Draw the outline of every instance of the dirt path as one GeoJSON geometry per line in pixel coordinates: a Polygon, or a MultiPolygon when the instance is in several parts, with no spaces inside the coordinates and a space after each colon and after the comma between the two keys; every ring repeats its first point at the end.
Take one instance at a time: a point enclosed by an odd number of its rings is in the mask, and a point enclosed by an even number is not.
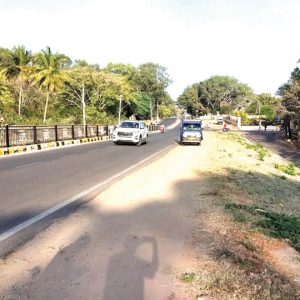
{"type": "MultiPolygon", "coordinates": [[[[219,268],[230,268],[230,264],[220,264],[211,254],[225,243],[236,246],[228,236],[228,231],[235,227],[215,207],[213,202],[218,193],[209,174],[216,171],[232,165],[234,158],[223,152],[220,140],[215,133],[207,132],[202,146],[175,147],[167,155],[121,180],[100,195],[96,199],[77,210],[74,214],[56,221],[45,231],[40,233],[31,240],[0,263],[0,299],[100,299],[127,300],[194,299],[199,293],[199,289],[189,285],[189,281],[199,269],[208,272],[215,272],[214,266],[219,263],[219,268]],[[229,157],[229,161],[223,159],[229,157]]],[[[209,294],[209,283],[200,289],[205,294],[209,294]]],[[[238,231],[232,231],[232,236],[238,236],[238,231]]],[[[233,151],[241,151],[239,147],[233,151]]],[[[218,256],[226,255],[220,252],[218,256]]]]}

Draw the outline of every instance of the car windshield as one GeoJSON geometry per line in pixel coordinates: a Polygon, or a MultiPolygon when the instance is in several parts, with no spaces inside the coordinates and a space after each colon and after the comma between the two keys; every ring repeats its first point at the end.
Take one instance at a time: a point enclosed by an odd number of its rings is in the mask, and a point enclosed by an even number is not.
{"type": "Polygon", "coordinates": [[[183,126],[183,131],[199,131],[201,128],[201,124],[199,123],[184,123],[183,126]]]}
{"type": "Polygon", "coordinates": [[[139,128],[139,123],[137,122],[122,122],[120,125],[121,128],[139,128]]]}

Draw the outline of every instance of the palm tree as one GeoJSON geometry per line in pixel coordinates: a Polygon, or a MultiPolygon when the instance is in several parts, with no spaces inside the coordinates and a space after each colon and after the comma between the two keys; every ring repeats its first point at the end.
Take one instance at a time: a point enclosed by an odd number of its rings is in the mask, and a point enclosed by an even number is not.
{"type": "Polygon", "coordinates": [[[34,60],[34,64],[36,68],[36,72],[33,76],[34,78],[34,82],[38,84],[40,88],[44,90],[46,94],[46,100],[44,112],[43,122],[46,123],[47,112],[50,94],[59,91],[63,87],[64,83],[67,78],[67,74],[63,70],[71,65],[71,61],[68,57],[63,54],[56,53],[52,53],[50,47],[47,47],[46,50],[43,50],[35,56],[34,60]]]}
{"type": "Polygon", "coordinates": [[[0,63],[1,69],[5,70],[6,77],[9,79],[13,79],[18,87],[18,115],[21,116],[21,106],[24,101],[23,96],[23,92],[24,86],[29,77],[30,71],[32,64],[32,57],[31,52],[26,50],[24,46],[18,46],[10,50],[4,48],[0,49],[0,63]]]}

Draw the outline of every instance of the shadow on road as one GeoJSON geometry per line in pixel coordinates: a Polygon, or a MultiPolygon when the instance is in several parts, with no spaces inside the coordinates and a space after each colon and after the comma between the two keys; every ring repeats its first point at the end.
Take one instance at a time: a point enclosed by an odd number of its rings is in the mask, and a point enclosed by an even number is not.
{"type": "Polygon", "coordinates": [[[122,300],[140,299],[144,299],[144,278],[153,278],[159,266],[157,242],[154,237],[145,237],[129,236],[125,242],[123,251],[111,257],[106,272],[106,282],[103,297],[103,299],[107,300],[124,299],[122,300]],[[143,259],[136,254],[139,247],[145,243],[149,243],[151,248],[151,260],[147,260],[143,259]],[[123,287],[121,288],[115,288],[117,287],[123,287]]]}

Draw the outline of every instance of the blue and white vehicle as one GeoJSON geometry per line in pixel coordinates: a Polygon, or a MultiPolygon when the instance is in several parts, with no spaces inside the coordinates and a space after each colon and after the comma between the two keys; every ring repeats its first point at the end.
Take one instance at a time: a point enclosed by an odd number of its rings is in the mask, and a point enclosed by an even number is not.
{"type": "Polygon", "coordinates": [[[128,143],[132,143],[138,145],[140,145],[144,143],[147,144],[148,142],[148,129],[144,122],[142,121],[123,121],[115,129],[112,136],[113,141],[115,144],[128,143]]]}
{"type": "Polygon", "coordinates": [[[186,143],[200,145],[202,140],[203,140],[202,125],[202,121],[200,120],[183,120],[181,121],[180,130],[180,144],[188,144],[186,143]]]}

